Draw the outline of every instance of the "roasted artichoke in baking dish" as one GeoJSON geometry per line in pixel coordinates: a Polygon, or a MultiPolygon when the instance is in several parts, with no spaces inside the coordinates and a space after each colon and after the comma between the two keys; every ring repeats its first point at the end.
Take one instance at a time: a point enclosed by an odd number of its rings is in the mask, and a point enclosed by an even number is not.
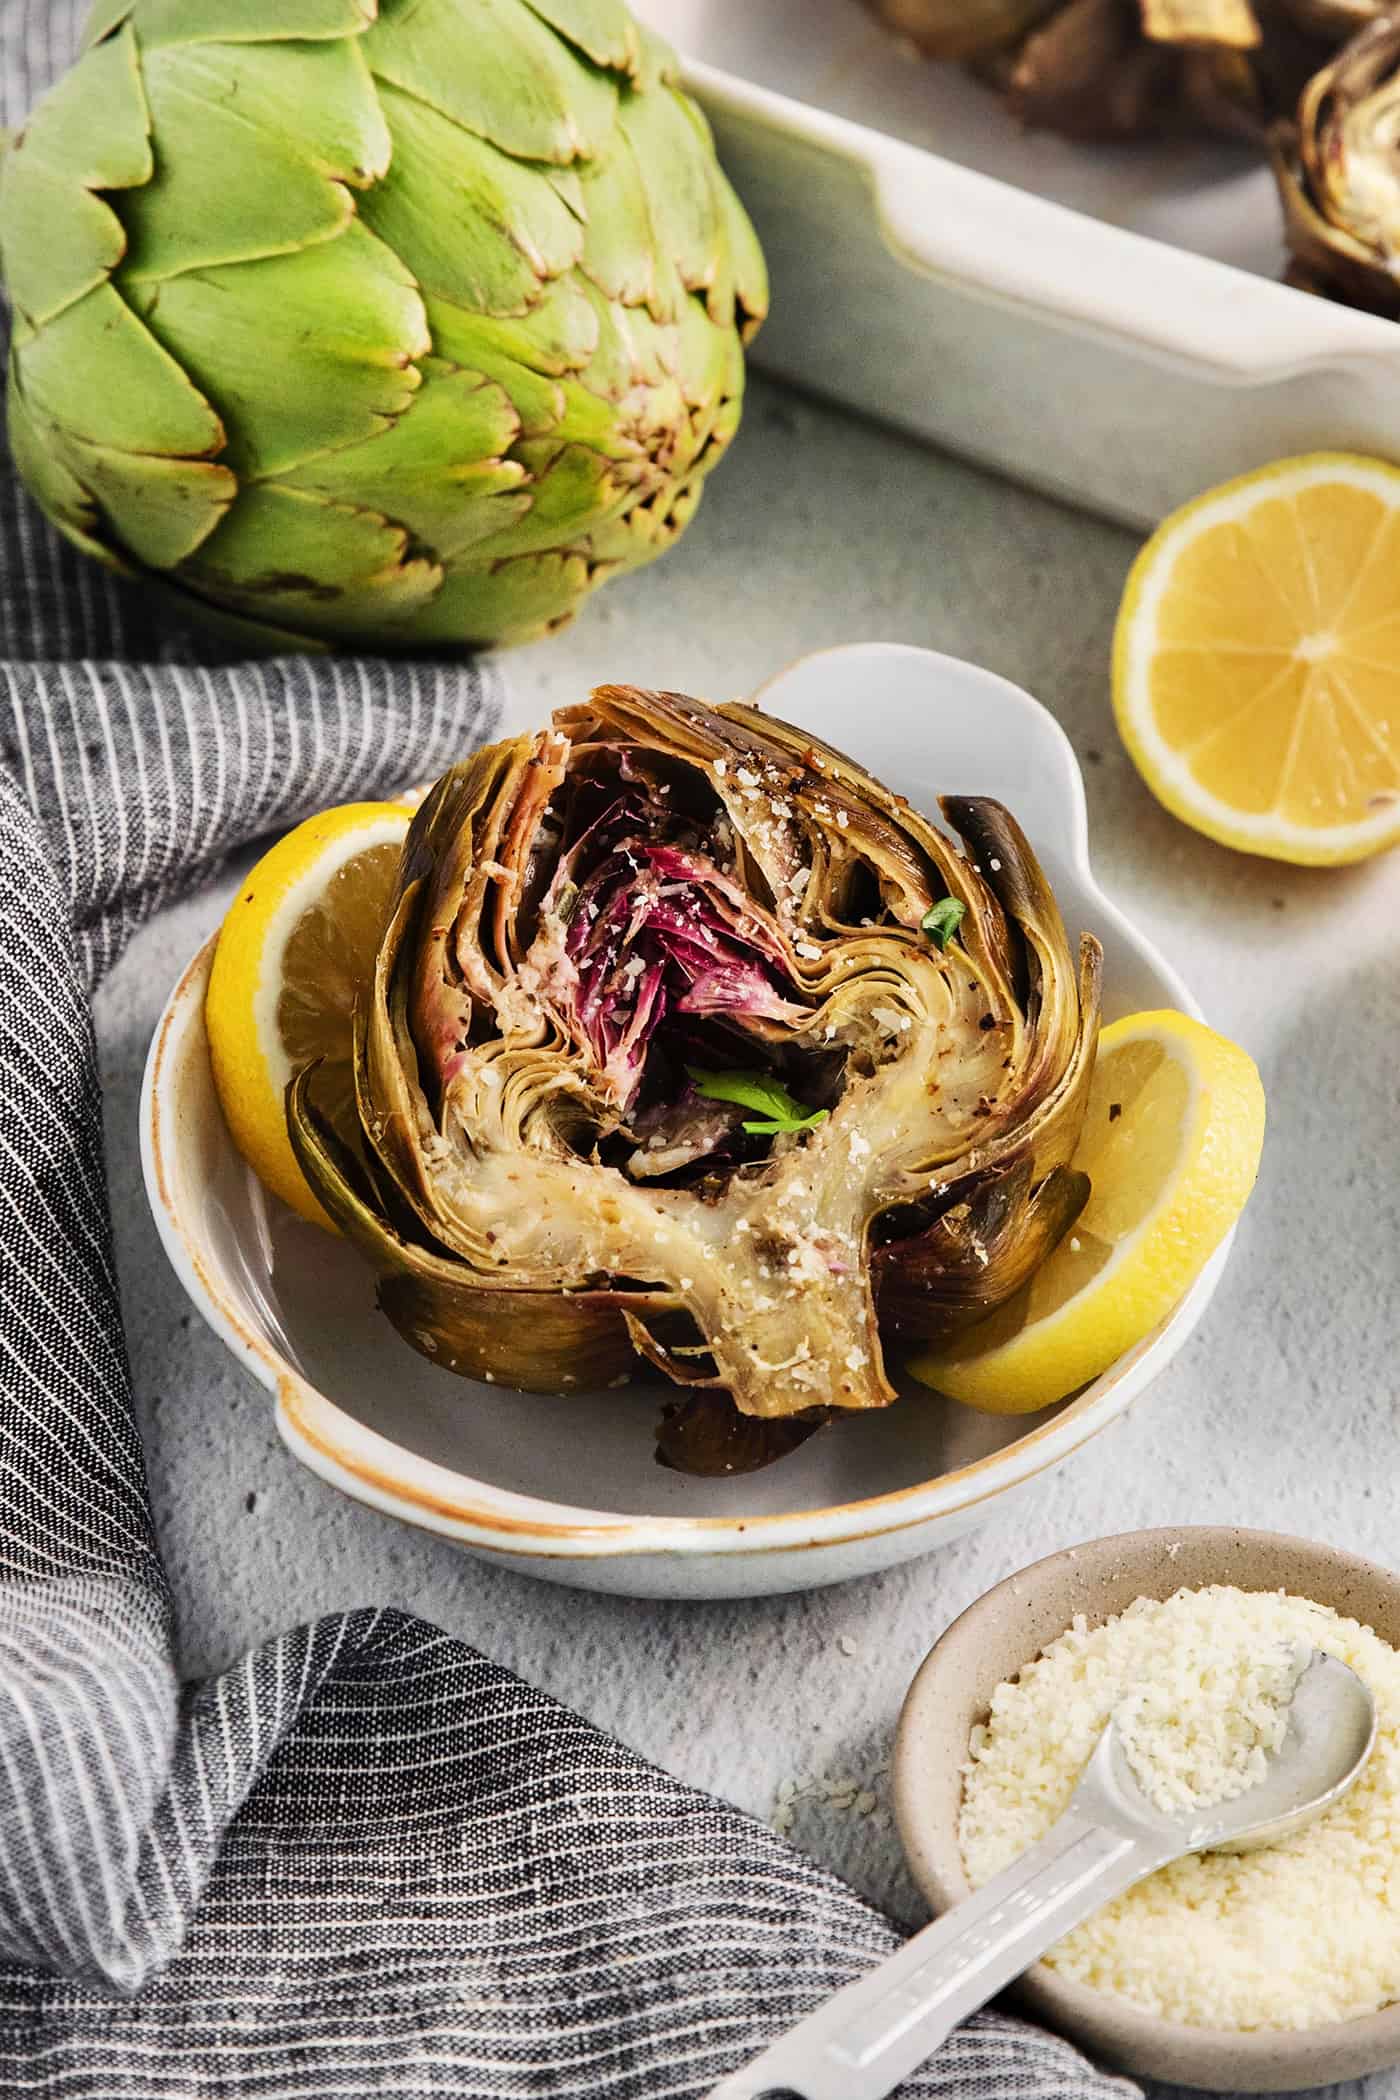
{"type": "Polygon", "coordinates": [[[392,916],[357,1016],[353,1127],[318,1104],[313,1066],[288,1091],[289,1128],[301,1167],[326,1209],[377,1269],[382,1307],[410,1342],[442,1367],[516,1388],[550,1391],[618,1382],[648,1364],[682,1389],[661,1426],[660,1455],[682,1469],[715,1473],[751,1468],[787,1451],[835,1411],[882,1408],[893,1399],[886,1346],[939,1340],[1010,1297],[1078,1215],[1088,1184],[1071,1168],[1098,1036],[1100,963],[1092,937],[1073,952],[1048,884],[1014,818],[993,800],[946,799],[951,836],[838,752],[746,705],[711,708],[677,694],[608,686],[540,731],[485,748],[444,776],[418,811],[404,849],[392,916]]]}
{"type": "Polygon", "coordinates": [[[1367,28],[1309,82],[1301,98],[1295,124],[1276,134],[1274,157],[1291,257],[1290,282],[1393,319],[1400,319],[1400,152],[1396,142],[1400,119],[1400,17],[1393,14],[1367,28]]]}
{"type": "Polygon", "coordinates": [[[1384,13],[1383,0],[867,0],[878,15],[932,58],[966,59],[1004,92],[1010,109],[1022,122],[1086,139],[1108,140],[1186,131],[1214,132],[1263,142],[1273,121],[1290,114],[1307,79],[1349,35],[1384,13]]]}

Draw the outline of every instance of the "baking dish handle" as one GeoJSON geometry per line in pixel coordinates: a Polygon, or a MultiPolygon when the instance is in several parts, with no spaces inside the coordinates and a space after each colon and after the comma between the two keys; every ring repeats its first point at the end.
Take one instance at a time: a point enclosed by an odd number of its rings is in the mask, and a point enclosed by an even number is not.
{"type": "Polygon", "coordinates": [[[871,208],[888,249],[906,266],[1070,334],[1117,341],[1135,352],[1221,384],[1267,385],[1309,370],[1400,358],[1396,324],[1265,279],[1244,276],[1237,268],[1089,216],[896,139],[690,59],[686,79],[713,114],[747,129],[778,130],[805,148],[847,160],[871,193],[871,208]]]}
{"type": "Polygon", "coordinates": [[[1250,280],[1248,300],[1241,300],[1239,273],[1234,267],[1108,224],[949,162],[867,134],[881,230],[889,246],[910,266],[1039,316],[1068,331],[1130,343],[1134,350],[1234,384],[1275,382],[1304,370],[1382,354],[1394,360],[1400,353],[1394,324],[1277,283],[1250,280]],[[1260,328],[1261,299],[1274,304],[1273,327],[1260,328]]]}

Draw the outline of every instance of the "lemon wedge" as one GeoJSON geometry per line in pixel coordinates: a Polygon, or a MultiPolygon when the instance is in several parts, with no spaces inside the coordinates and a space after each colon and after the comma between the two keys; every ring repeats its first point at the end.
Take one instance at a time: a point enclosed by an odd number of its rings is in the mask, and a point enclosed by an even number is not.
{"type": "Polygon", "coordinates": [[[1117,622],[1113,669],[1114,706],[1121,734],[1148,787],[1171,812],[1222,844],[1299,864],[1333,864],[1358,860],[1400,841],[1400,468],[1350,455],[1319,454],[1289,459],[1218,487],[1169,517],[1143,549],[1131,571],[1117,622]]]}
{"type": "Polygon", "coordinates": [[[353,1097],[351,1058],[354,996],[371,975],[412,810],[406,803],[366,803],[341,805],[303,822],[271,849],[248,874],[221,927],[206,996],[205,1020],[213,1074],[224,1115],[235,1144],[266,1186],[304,1216],[336,1230],[305,1182],[287,1137],[285,1089],[297,1069],[321,1059],[316,1099],[337,1122],[353,1097]]]}
{"type": "Polygon", "coordinates": [[[1105,1371],[1153,1330],[1176,1304],[1239,1216],[1255,1181],[1264,1133],[1264,1096],[1257,1068],[1243,1050],[1195,1020],[1172,1010],[1128,1016],[1103,1031],[1075,1166],[1089,1175],[1092,1194],[1075,1225],[1017,1298],[943,1348],[919,1357],[908,1366],[916,1377],[951,1397],[991,1413],[1032,1412],[1070,1394],[1105,1371]]]}

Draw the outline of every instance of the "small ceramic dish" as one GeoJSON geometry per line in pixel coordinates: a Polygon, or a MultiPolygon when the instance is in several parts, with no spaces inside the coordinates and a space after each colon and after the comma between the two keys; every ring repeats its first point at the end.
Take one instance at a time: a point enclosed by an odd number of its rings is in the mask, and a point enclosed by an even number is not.
{"type": "MultiPolygon", "coordinates": [[[[557,1396],[523,1395],[452,1376],[406,1347],[375,1308],[373,1279],[354,1251],[268,1198],[232,1147],[213,1092],[202,1016],[212,942],[194,958],[166,1008],[151,1049],[141,1107],[143,1167],[155,1220],[178,1277],[203,1315],[275,1399],[280,1432],[300,1459],[351,1496],[532,1573],[583,1586],[644,1595],[748,1595],[821,1585],[873,1571],[932,1548],[1003,1507],[1120,1414],[1179,1350],[1205,1309],[1228,1251],[1224,1246],[1163,1326],[1077,1397],[1032,1417],[995,1418],[970,1412],[914,1386],[888,1411],[836,1423],[767,1471],[728,1480],[693,1480],[656,1465],[651,1431],[660,1396],[641,1387],[557,1396]]],[[[1017,813],[1042,860],[1072,931],[1092,929],[1104,943],[1107,1016],[1163,1006],[1198,1011],[1176,975],[1098,890],[1089,867],[1083,785],[1070,745],[1049,713],[1016,687],[980,669],[917,649],[880,645],[831,651],[803,660],[764,689],[761,704],[850,752],[927,809],[940,791],[991,793],[1017,813]]]]}
{"type": "MultiPolygon", "coordinates": [[[[1270,1533],[1219,1527],[1154,1530],[1100,1539],[1040,1561],[990,1590],[948,1629],[926,1659],[908,1694],[899,1725],[892,1775],[895,1808],[908,1861],[935,1914],[941,1914],[970,1894],[957,1841],[963,1767],[971,1729],[987,1717],[992,1693],[1083,1614],[1092,1626],[1123,1610],[1137,1597],[1167,1598],[1177,1590],[1219,1583],[1257,1592],[1285,1588],[1369,1625],[1385,1640],[1400,1647],[1400,1575],[1318,1543],[1270,1533]]],[[[1293,2092],[1362,2077],[1400,2062],[1400,2002],[1368,2017],[1300,2031],[1231,2032],[1166,2022],[1106,1993],[1063,1979],[1041,1963],[1020,1981],[1016,1992],[1027,2012],[1079,2042],[1090,2054],[1135,2075],[1218,2092],[1293,2092]]]]}

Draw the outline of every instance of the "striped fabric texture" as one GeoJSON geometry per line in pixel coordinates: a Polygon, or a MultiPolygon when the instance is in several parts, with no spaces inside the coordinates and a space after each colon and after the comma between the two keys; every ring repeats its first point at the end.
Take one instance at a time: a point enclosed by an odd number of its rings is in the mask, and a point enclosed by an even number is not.
{"type": "MultiPolygon", "coordinates": [[[[0,2094],[44,2100],[349,2100],[453,2094],[459,2100],[698,2100],[720,2076],[896,1943],[889,1924],[769,1832],[671,1780],[437,1629],[371,1608],[281,1634],[216,1681],[182,1687],[172,1663],[170,1610],[135,1431],[108,1229],[89,991],[143,917],[214,869],[233,848],[326,803],[423,778],[489,733],[500,695],[490,666],[308,660],[239,663],[160,623],[144,603],[56,541],[0,465],[0,2094]]],[[[1050,2037],[990,2015],[957,2034],[909,2092],[994,2100],[1081,2100],[1124,2091],[1050,2037]]],[[[79,22],[73,0],[0,0],[0,77],[11,124],[72,46],[79,22]]]]}

